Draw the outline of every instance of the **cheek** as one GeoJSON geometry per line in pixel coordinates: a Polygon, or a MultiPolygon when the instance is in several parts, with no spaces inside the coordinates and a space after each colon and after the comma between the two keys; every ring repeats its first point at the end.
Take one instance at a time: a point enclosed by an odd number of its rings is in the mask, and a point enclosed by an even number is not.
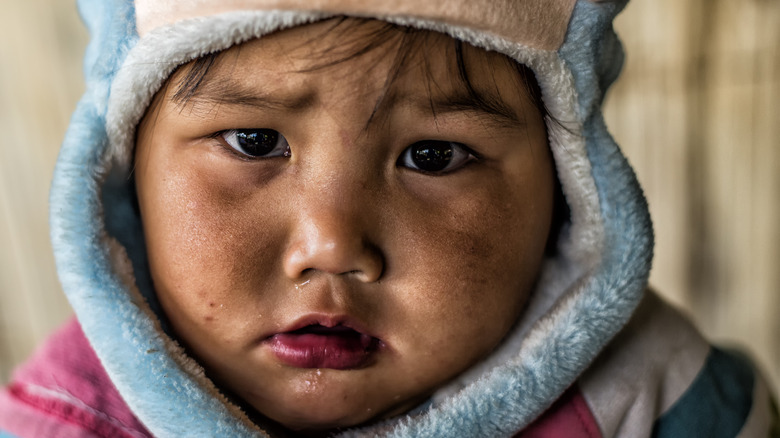
{"type": "Polygon", "coordinates": [[[159,298],[174,325],[208,325],[210,330],[218,330],[220,323],[235,319],[236,312],[260,312],[251,293],[262,287],[276,266],[278,257],[272,248],[276,236],[272,231],[278,228],[269,217],[247,207],[251,191],[238,180],[211,178],[208,171],[191,172],[177,165],[166,166],[164,173],[152,168],[146,169],[149,177],[138,189],[152,275],[159,298]],[[164,176],[153,179],[152,174],[164,176]]]}
{"type": "Polygon", "coordinates": [[[507,191],[497,187],[487,187],[467,198],[433,207],[429,204],[403,227],[400,241],[404,256],[398,274],[402,279],[390,302],[411,332],[418,333],[416,340],[443,360],[450,359],[455,366],[465,366],[492,350],[516,321],[538,274],[541,264],[549,226],[551,205],[543,196],[530,196],[532,192],[507,191]]]}

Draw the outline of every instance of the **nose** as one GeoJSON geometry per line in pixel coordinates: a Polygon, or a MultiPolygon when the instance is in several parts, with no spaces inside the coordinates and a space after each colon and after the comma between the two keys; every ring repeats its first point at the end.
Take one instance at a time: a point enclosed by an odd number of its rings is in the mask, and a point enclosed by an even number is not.
{"type": "Polygon", "coordinates": [[[350,277],[362,282],[369,283],[379,280],[385,268],[384,257],[380,248],[369,239],[372,224],[378,223],[370,220],[369,212],[371,208],[366,197],[355,193],[354,186],[345,181],[335,184],[309,184],[313,189],[303,189],[301,208],[293,214],[293,225],[283,260],[284,273],[289,278],[295,280],[314,273],[322,273],[350,277]]]}

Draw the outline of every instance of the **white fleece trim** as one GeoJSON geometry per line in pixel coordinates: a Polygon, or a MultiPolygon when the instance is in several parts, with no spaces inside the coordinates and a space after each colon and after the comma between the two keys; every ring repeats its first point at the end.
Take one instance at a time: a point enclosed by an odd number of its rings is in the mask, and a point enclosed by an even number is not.
{"type": "MultiPolygon", "coordinates": [[[[489,378],[491,368],[530,366],[539,359],[549,333],[561,330],[572,316],[571,311],[589,297],[582,295],[587,278],[600,263],[604,240],[604,232],[596,189],[577,111],[577,95],[572,74],[557,52],[532,49],[488,34],[445,24],[406,17],[379,17],[387,21],[441,32],[483,48],[503,53],[530,67],[535,73],[551,116],[563,126],[547,121],[550,145],[555,159],[558,176],[571,211],[572,225],[559,241],[562,259],[548,262],[522,322],[495,353],[440,391],[435,400],[452,399],[458,391],[480,377],[489,378]]],[[[114,159],[126,170],[131,160],[135,129],[153,96],[176,67],[193,59],[281,29],[326,18],[325,14],[277,11],[263,12],[238,11],[204,18],[187,20],[152,31],[141,39],[128,55],[112,85],[107,114],[107,128],[110,144],[105,164],[114,159]]],[[[210,382],[206,383],[199,368],[190,370],[211,394],[216,391],[210,382]]],[[[178,348],[168,348],[172,355],[182,354],[178,348]]],[[[179,363],[188,363],[184,358],[178,358],[179,363]]]]}
{"type": "Polygon", "coordinates": [[[427,0],[423,2],[416,0],[135,0],[136,14],[136,26],[139,35],[144,36],[149,31],[159,26],[169,24],[189,18],[207,16],[237,10],[315,10],[352,16],[364,16],[368,13],[371,17],[407,15],[441,22],[456,23],[461,26],[476,29],[490,30],[510,40],[520,42],[527,46],[550,50],[557,50],[564,40],[571,14],[576,0],[493,0],[489,2],[476,2],[469,0],[427,0]]]}

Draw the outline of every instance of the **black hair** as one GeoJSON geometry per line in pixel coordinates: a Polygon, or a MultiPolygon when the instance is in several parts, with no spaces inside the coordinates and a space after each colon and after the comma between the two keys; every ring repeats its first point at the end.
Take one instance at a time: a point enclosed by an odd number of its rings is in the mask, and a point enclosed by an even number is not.
{"type": "MultiPolygon", "coordinates": [[[[366,29],[366,23],[376,23],[378,20],[342,16],[330,19],[332,25],[324,29],[323,34],[341,32],[345,35],[360,35],[323,50],[319,55],[323,62],[314,64],[308,68],[297,71],[302,73],[311,72],[337,65],[383,48],[388,51],[395,49],[394,60],[384,85],[383,93],[379,96],[369,122],[373,119],[383,100],[412,54],[428,43],[428,38],[437,34],[433,32],[386,22],[382,22],[369,31],[361,33],[350,31],[366,29]]],[[[179,80],[172,98],[175,103],[185,104],[196,95],[201,85],[207,80],[212,67],[219,62],[226,52],[222,51],[205,55],[179,68],[187,68],[183,76],[179,80]]],[[[497,102],[475,88],[468,72],[468,65],[464,51],[464,42],[453,38],[453,50],[457,76],[469,99],[483,107],[491,108],[497,106],[497,102]]],[[[507,57],[502,58],[515,70],[531,101],[543,117],[548,117],[549,113],[542,99],[542,92],[530,68],[507,57]]],[[[433,82],[426,58],[424,72],[429,78],[429,88],[433,82]]],[[[316,41],[322,35],[317,35],[305,43],[316,41]]]]}
{"type": "MultiPolygon", "coordinates": [[[[411,56],[428,42],[428,38],[437,34],[433,32],[387,22],[380,22],[366,31],[368,23],[377,23],[374,19],[341,16],[330,19],[332,25],[326,27],[323,33],[341,32],[345,35],[358,35],[323,50],[319,55],[323,62],[314,64],[307,69],[298,71],[302,73],[311,72],[337,65],[381,49],[389,51],[394,50],[394,60],[385,81],[383,89],[366,124],[370,124],[381,107],[382,103],[411,56]],[[352,32],[358,29],[363,32],[352,32]]],[[[178,68],[183,69],[181,78],[174,84],[175,90],[172,96],[172,102],[183,105],[197,94],[200,87],[206,81],[212,68],[225,55],[226,50],[205,55],[178,68]]],[[[499,113],[500,102],[496,102],[496,97],[477,91],[470,77],[463,41],[453,38],[452,47],[458,79],[466,94],[467,98],[481,108],[487,108],[499,113]]],[[[543,101],[541,89],[532,70],[525,65],[517,62],[506,56],[502,58],[516,71],[520,84],[524,87],[527,97],[545,120],[563,126],[560,122],[550,115],[543,101]]],[[[555,178],[553,217],[546,253],[551,255],[556,252],[557,238],[570,215],[569,208],[565,201],[559,181],[555,178]]],[[[428,94],[432,97],[431,87],[436,85],[426,58],[423,71],[427,78],[428,94]]],[[[318,35],[303,44],[316,40],[323,35],[318,35]]],[[[431,101],[431,108],[435,116],[435,109],[431,101]]],[[[312,58],[316,61],[317,55],[312,58]]]]}

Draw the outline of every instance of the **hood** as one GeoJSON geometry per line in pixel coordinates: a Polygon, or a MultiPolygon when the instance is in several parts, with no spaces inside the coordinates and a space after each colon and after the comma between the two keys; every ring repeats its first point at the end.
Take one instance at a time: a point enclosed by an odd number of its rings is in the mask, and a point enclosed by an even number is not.
{"type": "Polygon", "coordinates": [[[281,29],[338,15],[369,17],[444,33],[481,48],[500,52],[532,68],[542,90],[543,99],[554,122],[548,121],[549,142],[571,217],[559,236],[557,256],[546,261],[537,287],[519,324],[492,355],[438,391],[427,406],[415,415],[349,431],[344,435],[429,436],[510,436],[532,421],[577,379],[604,346],[624,326],[644,294],[652,257],[653,235],[646,203],[634,174],[605,127],[600,107],[607,89],[619,73],[623,58],[621,45],[612,29],[612,20],[626,1],[562,0],[496,0],[488,2],[463,0],[360,0],[199,0],[177,1],[80,0],[80,10],[92,36],[84,61],[87,89],[76,110],[62,147],[51,190],[51,231],[60,280],[87,337],[124,400],[155,436],[221,436],[268,436],[237,407],[230,403],[177,343],[168,336],[150,278],[129,165],[136,127],[153,96],[176,67],[193,59],[281,29]]]}

